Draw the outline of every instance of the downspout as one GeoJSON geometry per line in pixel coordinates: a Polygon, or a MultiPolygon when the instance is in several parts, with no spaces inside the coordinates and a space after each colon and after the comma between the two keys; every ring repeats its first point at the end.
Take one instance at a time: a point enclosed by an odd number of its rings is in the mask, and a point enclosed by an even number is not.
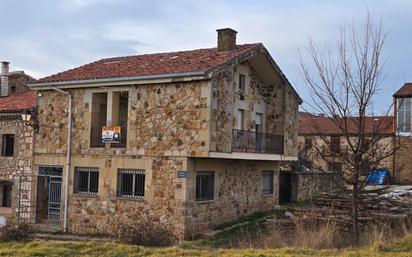
{"type": "Polygon", "coordinates": [[[68,97],[68,123],[67,144],[66,165],[65,188],[64,209],[64,233],[68,233],[68,206],[69,184],[70,175],[71,159],[71,145],[72,123],[72,95],[66,91],[56,88],[50,88],[52,89],[67,95],[68,97]]]}

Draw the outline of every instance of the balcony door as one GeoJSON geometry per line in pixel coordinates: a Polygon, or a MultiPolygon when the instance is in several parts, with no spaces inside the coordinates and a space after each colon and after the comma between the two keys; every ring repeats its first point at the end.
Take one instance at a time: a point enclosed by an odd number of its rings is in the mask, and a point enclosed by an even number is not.
{"type": "Polygon", "coordinates": [[[263,141],[262,139],[263,133],[262,120],[262,114],[260,113],[256,113],[255,118],[255,139],[256,145],[255,143],[256,151],[257,152],[261,152],[263,145],[262,146],[263,141]]]}

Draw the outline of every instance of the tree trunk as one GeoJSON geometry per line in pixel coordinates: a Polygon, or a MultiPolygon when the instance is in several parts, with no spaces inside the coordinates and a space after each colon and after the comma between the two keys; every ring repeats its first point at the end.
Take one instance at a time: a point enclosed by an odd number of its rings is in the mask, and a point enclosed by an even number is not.
{"type": "Polygon", "coordinates": [[[353,231],[353,236],[354,244],[355,246],[359,246],[359,233],[360,235],[359,228],[359,215],[358,211],[359,203],[359,187],[358,182],[357,180],[354,184],[353,182],[353,202],[352,211],[353,231]]]}

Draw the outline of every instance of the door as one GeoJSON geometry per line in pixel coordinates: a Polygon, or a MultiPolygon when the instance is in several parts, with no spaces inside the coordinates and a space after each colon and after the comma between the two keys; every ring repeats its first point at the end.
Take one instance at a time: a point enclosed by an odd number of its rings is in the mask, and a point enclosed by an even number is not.
{"type": "Polygon", "coordinates": [[[291,202],[292,198],[292,173],[290,172],[280,172],[279,177],[279,202],[282,203],[286,203],[291,202]]]}
{"type": "Polygon", "coordinates": [[[37,182],[37,193],[36,216],[36,223],[59,224],[61,219],[61,213],[62,179],[62,175],[63,171],[62,167],[52,167],[46,166],[44,167],[39,167],[38,177],[37,182]]]}
{"type": "Polygon", "coordinates": [[[263,150],[262,147],[262,135],[263,137],[262,130],[262,114],[260,113],[256,113],[255,126],[255,142],[256,152],[260,152],[263,150]]]}

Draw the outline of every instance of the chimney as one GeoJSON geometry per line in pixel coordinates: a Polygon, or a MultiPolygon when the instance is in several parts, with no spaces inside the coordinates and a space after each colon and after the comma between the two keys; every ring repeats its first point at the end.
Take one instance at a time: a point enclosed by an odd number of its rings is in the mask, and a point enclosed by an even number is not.
{"type": "Polygon", "coordinates": [[[0,96],[8,96],[9,92],[9,62],[4,61],[0,64],[2,64],[1,71],[1,79],[0,92],[0,96]]]}
{"type": "Polygon", "coordinates": [[[236,37],[237,31],[234,30],[230,28],[222,28],[224,29],[219,29],[217,30],[218,36],[218,41],[217,45],[218,51],[230,51],[235,49],[236,47],[236,37]]]}

